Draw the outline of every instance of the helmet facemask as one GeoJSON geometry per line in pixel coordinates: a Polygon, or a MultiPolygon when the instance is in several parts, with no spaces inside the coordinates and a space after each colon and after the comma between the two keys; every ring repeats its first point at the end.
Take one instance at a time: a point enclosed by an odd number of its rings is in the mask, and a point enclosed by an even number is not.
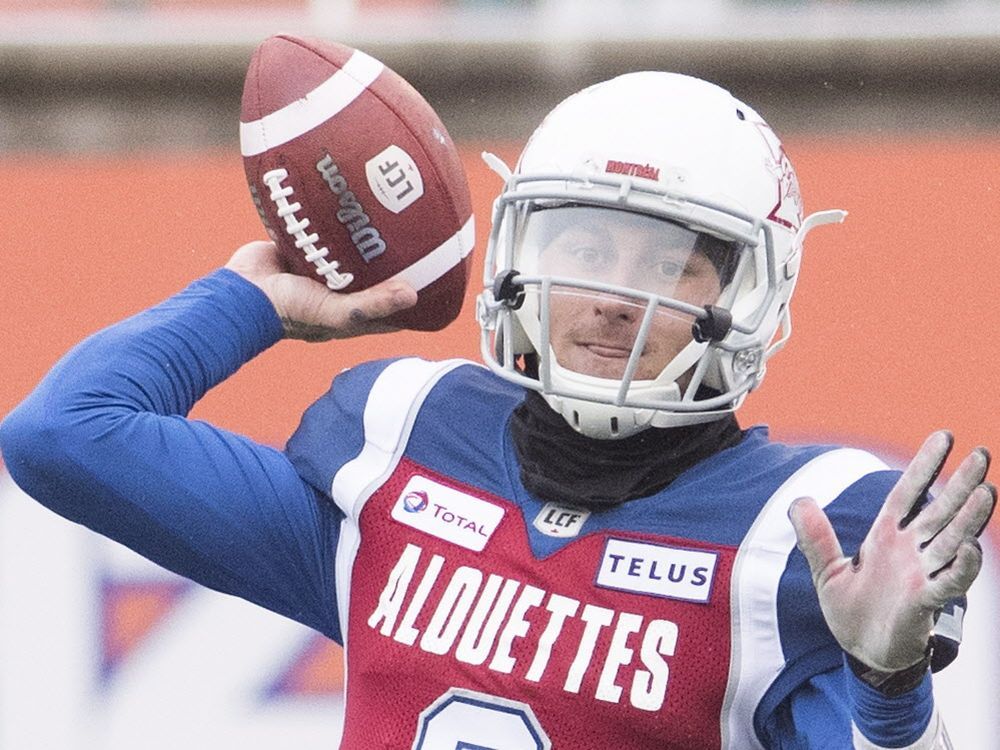
{"type": "Polygon", "coordinates": [[[678,223],[671,206],[664,202],[657,213],[635,212],[620,200],[621,186],[616,184],[608,201],[586,202],[567,200],[564,194],[520,200],[507,191],[498,203],[488,265],[497,275],[490,281],[492,301],[481,300],[481,313],[494,316],[491,341],[484,338],[484,356],[492,368],[543,394],[576,430],[599,437],[623,437],[650,425],[687,424],[716,418],[753,386],[749,379],[737,385],[736,393],[721,393],[718,371],[707,365],[717,356],[711,351],[728,332],[733,303],[753,297],[765,268],[758,268],[749,232],[734,232],[732,219],[720,221],[711,233],[678,223]],[[676,418],[666,418],[663,408],[677,410],[676,418]]]}

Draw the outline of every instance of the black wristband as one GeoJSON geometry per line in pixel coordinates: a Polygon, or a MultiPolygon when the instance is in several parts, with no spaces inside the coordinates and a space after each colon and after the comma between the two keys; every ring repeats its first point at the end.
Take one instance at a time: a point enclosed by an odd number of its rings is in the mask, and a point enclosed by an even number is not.
{"type": "Polygon", "coordinates": [[[877,691],[888,697],[895,697],[915,689],[923,679],[929,668],[931,660],[931,649],[929,645],[924,656],[919,662],[903,670],[887,672],[875,669],[858,660],[849,654],[845,654],[848,665],[855,676],[877,691]]]}

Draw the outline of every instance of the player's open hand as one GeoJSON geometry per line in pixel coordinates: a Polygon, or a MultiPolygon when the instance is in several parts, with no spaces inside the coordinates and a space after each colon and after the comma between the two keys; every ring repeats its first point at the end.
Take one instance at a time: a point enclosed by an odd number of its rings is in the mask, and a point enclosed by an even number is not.
{"type": "Polygon", "coordinates": [[[265,241],[253,241],[239,248],[225,267],[239,274],[263,290],[273,305],[283,324],[286,337],[310,341],[324,341],[398,330],[382,322],[385,317],[413,306],[417,300],[417,292],[405,282],[390,280],[361,291],[350,293],[334,293],[319,281],[286,272],[274,243],[265,241]]]}
{"type": "Polygon", "coordinates": [[[891,492],[854,560],[845,557],[829,519],[811,498],[798,499],[789,510],[800,548],[808,561],[825,620],[844,651],[870,667],[885,672],[898,671],[917,664],[925,655],[937,611],[949,600],[965,593],[980,570],[983,555],[977,539],[989,520],[996,502],[996,489],[984,481],[991,457],[985,448],[977,448],[961,463],[938,497],[918,511],[920,499],[935,480],[954,444],[950,433],[943,431],[931,434],[891,492]]]}

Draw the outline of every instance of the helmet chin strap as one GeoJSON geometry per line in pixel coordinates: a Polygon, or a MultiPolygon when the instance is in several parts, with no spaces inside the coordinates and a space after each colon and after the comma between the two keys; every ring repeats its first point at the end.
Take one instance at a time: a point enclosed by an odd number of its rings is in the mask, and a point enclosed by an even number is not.
{"type": "MultiPolygon", "coordinates": [[[[634,435],[650,426],[652,419],[656,412],[650,409],[639,409],[586,401],[579,399],[548,394],[542,394],[551,408],[561,415],[574,430],[589,437],[602,440],[621,439],[634,435]]],[[[679,399],[679,388],[673,383],[674,398],[679,399]]]]}
{"type": "MultiPolygon", "coordinates": [[[[667,427],[710,421],[719,417],[719,413],[678,413],[592,401],[574,397],[543,393],[545,400],[577,432],[598,439],[623,439],[652,426],[667,427]]],[[[635,396],[667,403],[681,400],[682,394],[677,379],[694,366],[707,348],[707,344],[691,341],[671,361],[654,380],[632,381],[628,392],[635,396]]],[[[552,385],[558,392],[586,386],[591,390],[605,394],[609,402],[616,400],[620,387],[620,381],[581,374],[560,366],[551,347],[549,351],[552,385]]]]}

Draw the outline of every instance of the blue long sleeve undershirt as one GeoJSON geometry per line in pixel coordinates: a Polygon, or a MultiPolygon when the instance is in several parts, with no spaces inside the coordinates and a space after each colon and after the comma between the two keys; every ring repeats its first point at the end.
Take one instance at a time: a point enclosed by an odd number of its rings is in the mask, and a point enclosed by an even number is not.
{"type": "Polygon", "coordinates": [[[216,590],[241,596],[339,639],[332,581],[332,546],[338,514],[300,479],[282,452],[185,416],[203,394],[281,338],[282,326],[265,295],[231,271],[219,271],[163,303],[88,338],[60,360],[29,398],[5,419],[0,432],[6,464],[12,477],[27,493],[57,513],[120,542],[162,566],[216,590]]]}
{"type": "MultiPolygon", "coordinates": [[[[333,558],[341,514],[298,476],[283,452],[186,416],[202,395],[282,338],[282,328],[272,306],[260,290],[232,272],[221,270],[199,281],[163,303],[87,338],[62,358],[28,398],[0,424],[0,446],[10,475],[28,494],[57,513],[120,542],[166,568],[216,590],[241,597],[300,622],[340,641],[333,558]]],[[[758,724],[769,748],[850,748],[850,723],[853,719],[865,735],[884,747],[905,747],[921,736],[934,710],[930,678],[906,696],[890,699],[861,684],[846,667],[812,677],[758,724]]]]}

